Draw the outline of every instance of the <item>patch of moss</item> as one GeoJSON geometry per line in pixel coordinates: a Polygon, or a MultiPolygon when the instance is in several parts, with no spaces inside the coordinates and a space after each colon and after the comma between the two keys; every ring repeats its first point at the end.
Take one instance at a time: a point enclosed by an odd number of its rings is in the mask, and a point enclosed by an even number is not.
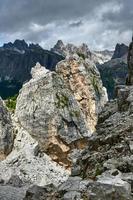
{"type": "Polygon", "coordinates": [[[98,98],[100,98],[100,94],[99,87],[97,81],[95,77],[93,77],[92,80],[92,84],[94,88],[96,94],[98,98]]]}
{"type": "Polygon", "coordinates": [[[95,173],[95,177],[101,175],[103,172],[103,167],[99,165],[97,165],[96,168],[95,173]]]}
{"type": "Polygon", "coordinates": [[[18,95],[19,94],[12,96],[14,97],[9,97],[5,102],[7,107],[10,111],[14,112],[16,107],[16,103],[18,95]]]}
{"type": "Polygon", "coordinates": [[[71,111],[70,113],[71,117],[76,117],[76,118],[80,117],[80,111],[78,111],[74,110],[76,111],[71,111]]]}
{"type": "Polygon", "coordinates": [[[86,58],[86,56],[82,53],[79,52],[77,53],[79,57],[81,57],[84,61],[86,58]]]}
{"type": "Polygon", "coordinates": [[[57,100],[58,100],[56,104],[58,108],[61,108],[68,107],[69,102],[69,98],[63,94],[56,94],[57,100]]]}

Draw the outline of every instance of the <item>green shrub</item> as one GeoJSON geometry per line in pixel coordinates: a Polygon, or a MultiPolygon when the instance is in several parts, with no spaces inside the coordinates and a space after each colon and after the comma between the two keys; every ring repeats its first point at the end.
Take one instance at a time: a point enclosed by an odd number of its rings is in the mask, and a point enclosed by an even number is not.
{"type": "Polygon", "coordinates": [[[82,53],[79,52],[77,53],[79,57],[81,57],[84,61],[86,58],[86,56],[82,53]]]}
{"type": "Polygon", "coordinates": [[[96,94],[98,98],[100,98],[100,94],[99,87],[97,81],[95,77],[93,77],[92,80],[92,84],[94,88],[96,94]]]}
{"type": "Polygon", "coordinates": [[[7,107],[10,111],[14,112],[16,107],[16,103],[18,95],[14,95],[13,97],[9,97],[5,102],[7,107]]]}
{"type": "Polygon", "coordinates": [[[80,111],[78,111],[74,110],[76,111],[71,111],[70,113],[71,117],[74,117],[79,118],[80,116],[80,111]]]}
{"type": "Polygon", "coordinates": [[[57,105],[58,108],[61,108],[68,107],[69,102],[69,98],[63,94],[56,94],[57,100],[58,100],[56,105],[57,105]]]}

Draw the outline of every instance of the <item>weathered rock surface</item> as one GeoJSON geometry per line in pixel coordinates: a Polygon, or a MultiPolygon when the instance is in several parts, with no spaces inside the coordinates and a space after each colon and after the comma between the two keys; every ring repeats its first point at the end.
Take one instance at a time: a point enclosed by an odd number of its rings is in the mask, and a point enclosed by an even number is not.
{"type": "Polygon", "coordinates": [[[127,73],[128,75],[127,59],[127,55],[126,53],[123,57],[119,58],[112,59],[105,63],[100,65],[97,65],[97,67],[100,73],[102,81],[103,81],[103,85],[107,88],[107,92],[108,92],[109,99],[114,99],[115,97],[115,87],[118,85],[124,85],[126,81],[127,73]]]}
{"type": "Polygon", "coordinates": [[[103,64],[105,62],[109,61],[111,58],[114,52],[112,51],[104,50],[106,51],[94,51],[94,52],[89,49],[87,44],[84,43],[79,46],[75,46],[74,44],[69,43],[65,45],[62,41],[63,40],[58,40],[54,47],[50,50],[55,53],[56,53],[65,57],[69,56],[73,54],[77,54],[80,58],[81,57],[85,59],[85,58],[89,58],[90,60],[96,64],[103,64]]]}
{"type": "Polygon", "coordinates": [[[23,199],[25,196],[26,190],[28,189],[24,188],[17,188],[9,186],[0,186],[0,199],[3,200],[23,200],[23,199]]]}
{"type": "Polygon", "coordinates": [[[65,56],[69,56],[75,54],[84,58],[91,58],[91,53],[87,45],[88,44],[83,43],[82,45],[78,47],[74,45],[69,43],[66,45],[60,40],[58,40],[56,44],[51,50],[52,52],[57,53],[61,55],[67,57],[65,56]]]}
{"type": "Polygon", "coordinates": [[[83,149],[87,144],[86,138],[90,136],[95,130],[95,126],[97,122],[97,117],[98,113],[107,101],[107,97],[105,89],[102,87],[102,83],[98,72],[94,65],[90,64],[82,59],[77,59],[73,58],[68,58],[57,65],[56,72],[51,72],[38,65],[32,69],[32,78],[29,82],[25,84],[20,92],[19,96],[17,100],[17,105],[15,115],[18,119],[18,121],[22,127],[30,133],[32,137],[36,139],[39,143],[39,147],[41,151],[46,152],[51,158],[57,162],[66,166],[67,167],[71,167],[71,160],[69,157],[70,153],[75,149],[83,149]]]}
{"type": "Polygon", "coordinates": [[[97,66],[99,70],[103,84],[107,89],[108,95],[110,100],[115,98],[115,87],[118,85],[124,85],[126,81],[125,82],[128,73],[127,58],[128,51],[128,47],[124,44],[117,44],[115,48],[114,55],[113,53],[112,59],[111,59],[106,62],[101,64],[97,64],[97,66]]]}
{"type": "Polygon", "coordinates": [[[94,51],[92,52],[92,56],[91,56],[93,61],[94,61],[95,64],[104,64],[104,63],[109,61],[110,59],[111,61],[112,56],[114,52],[115,51],[104,50],[102,51],[94,51]]]}
{"type": "Polygon", "coordinates": [[[129,47],[128,56],[128,71],[129,71],[127,79],[127,84],[129,85],[133,85],[133,38],[132,41],[129,47]]]}
{"type": "Polygon", "coordinates": [[[117,44],[115,48],[114,55],[113,53],[112,59],[120,58],[126,55],[127,55],[128,51],[128,46],[127,46],[124,44],[117,44]]]}
{"type": "Polygon", "coordinates": [[[11,120],[11,117],[4,103],[0,97],[0,160],[3,159],[11,152],[13,144],[13,128],[11,120]]]}
{"type": "Polygon", "coordinates": [[[82,111],[87,122],[87,127],[93,132],[95,131],[95,127],[97,123],[97,118],[98,114],[106,103],[108,99],[107,95],[106,90],[103,86],[100,77],[100,75],[98,71],[93,63],[87,59],[85,60],[77,58],[74,59],[70,57],[64,61],[62,61],[57,64],[56,71],[65,82],[68,88],[73,92],[74,96],[80,107],[82,111]]]}
{"type": "MultiPolygon", "coordinates": [[[[70,172],[66,170],[62,167],[53,161],[51,159],[48,155],[39,152],[39,147],[38,142],[31,137],[28,132],[21,127],[18,122],[14,122],[14,126],[15,130],[17,133],[16,137],[14,141],[14,146],[12,152],[8,155],[6,159],[0,162],[0,178],[3,180],[11,186],[20,187],[21,185],[28,186],[33,185],[31,184],[42,186],[53,183],[56,186],[67,180],[68,176],[70,172]]],[[[16,121],[15,118],[14,121],[16,121]]]]}

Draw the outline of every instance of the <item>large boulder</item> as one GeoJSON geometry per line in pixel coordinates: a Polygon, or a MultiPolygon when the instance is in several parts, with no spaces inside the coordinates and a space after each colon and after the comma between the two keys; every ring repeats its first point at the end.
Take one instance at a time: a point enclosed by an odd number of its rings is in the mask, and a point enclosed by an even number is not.
{"type": "Polygon", "coordinates": [[[0,160],[3,159],[11,152],[13,144],[13,129],[12,124],[11,117],[4,103],[0,97],[0,160]]]}
{"type": "Polygon", "coordinates": [[[107,101],[106,93],[102,85],[99,74],[94,66],[92,66],[81,60],[77,60],[72,58],[58,64],[56,72],[51,72],[42,67],[38,63],[32,70],[32,79],[27,83],[23,87],[18,97],[15,115],[22,127],[28,131],[32,137],[34,137],[39,143],[40,150],[47,153],[54,160],[60,164],[70,167],[71,163],[70,154],[74,149],[83,149],[87,144],[87,138],[95,131],[95,127],[97,120],[97,116],[98,112],[101,108],[107,101]],[[69,75],[71,78],[70,83],[68,80],[69,75]],[[68,73],[67,70],[67,65],[68,67],[68,73]]]}

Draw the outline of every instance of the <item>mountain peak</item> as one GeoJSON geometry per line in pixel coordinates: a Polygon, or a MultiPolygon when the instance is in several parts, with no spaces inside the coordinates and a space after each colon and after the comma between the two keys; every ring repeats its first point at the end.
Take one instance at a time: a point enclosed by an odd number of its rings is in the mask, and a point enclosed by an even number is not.
{"type": "Polygon", "coordinates": [[[28,44],[24,41],[26,40],[20,40],[18,39],[13,42],[15,43],[9,42],[10,43],[5,43],[3,46],[4,49],[12,49],[10,50],[14,49],[21,50],[19,51],[26,50],[28,48],[28,44]]]}
{"type": "Polygon", "coordinates": [[[126,45],[122,43],[122,44],[117,43],[116,47],[115,48],[114,55],[113,53],[112,59],[119,58],[123,57],[126,53],[127,55],[128,50],[128,46],[126,46],[126,45]]]}
{"type": "Polygon", "coordinates": [[[23,38],[23,40],[16,39],[14,42],[15,43],[9,42],[10,43],[5,43],[2,48],[4,49],[13,50],[21,51],[25,51],[29,49],[31,50],[32,49],[42,49],[42,47],[38,44],[31,43],[28,45],[23,38]]]}
{"type": "Polygon", "coordinates": [[[28,48],[28,44],[24,41],[26,40],[17,40],[19,39],[15,40],[14,44],[13,44],[17,49],[22,50],[26,50],[28,48]]]}

